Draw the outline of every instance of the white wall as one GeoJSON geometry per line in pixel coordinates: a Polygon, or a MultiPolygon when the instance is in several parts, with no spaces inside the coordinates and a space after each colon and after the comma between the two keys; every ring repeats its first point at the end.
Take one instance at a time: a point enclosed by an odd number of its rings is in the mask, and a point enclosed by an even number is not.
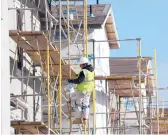
{"type": "MultiPolygon", "coordinates": [[[[27,94],[33,94],[33,79],[29,79],[29,83],[27,87],[26,86],[28,80],[26,79],[24,79],[23,90],[22,92],[22,90],[21,79],[12,79],[9,86],[10,88],[10,93],[12,93],[15,95],[21,95],[23,91],[26,91],[27,91],[27,94]]],[[[40,23],[38,18],[33,17],[33,26],[31,23],[31,12],[30,10],[27,10],[23,11],[23,23],[22,30],[29,31],[31,31],[33,27],[36,31],[40,30],[40,23]]],[[[34,97],[30,96],[26,98],[28,105],[29,105],[27,115],[27,119],[25,116],[24,118],[23,112],[19,109],[17,109],[13,111],[11,111],[12,120],[15,119],[26,119],[29,121],[33,121],[33,98],[34,97]]],[[[6,62],[10,65],[10,70],[6,70],[5,72],[11,73],[13,67],[15,54],[16,46],[17,46],[15,41],[14,41],[8,36],[9,41],[8,44],[9,45],[8,52],[9,52],[7,57],[9,58],[10,56],[10,64],[8,59],[6,62]]],[[[7,24],[8,24],[9,30],[17,30],[17,14],[16,10],[9,10],[7,15],[5,16],[9,16],[10,20],[7,24]]],[[[28,55],[24,54],[24,56],[27,60],[26,62],[24,59],[23,64],[24,69],[23,71],[25,76],[28,76],[29,71],[28,71],[31,65],[30,64],[31,61],[28,55]]],[[[8,0],[8,8],[19,8],[21,7],[21,3],[17,0],[8,0]]],[[[21,70],[17,69],[17,61],[15,65],[14,76],[21,76],[21,70]]],[[[40,89],[40,83],[38,79],[37,78],[35,82],[36,84],[36,91],[39,91],[40,89]]],[[[41,121],[41,110],[39,110],[37,114],[36,119],[37,121],[41,121]]],[[[32,7],[36,6],[35,5],[32,0],[31,4],[28,4],[32,7]]],[[[41,97],[39,101],[40,106],[41,104],[41,97]]],[[[32,67],[30,71],[31,75],[32,73],[32,67]]],[[[39,71],[39,68],[37,68],[37,71],[39,71]]],[[[37,96],[36,98],[36,104],[37,102],[37,96]]],[[[16,61],[17,59],[17,54],[16,56],[16,61]]],[[[39,75],[37,72],[36,75],[38,74],[39,75]]],[[[29,0],[27,1],[30,2],[29,0]]]]}
{"type": "MultiPolygon", "coordinates": [[[[97,99],[96,109],[97,113],[106,113],[106,102],[108,99],[107,100],[105,81],[103,80],[101,81],[97,80],[96,83],[96,101],[97,99]]],[[[109,66],[109,59],[104,58],[102,59],[96,59],[95,62],[95,72],[96,76],[101,75],[106,76],[110,75],[109,66]]],[[[109,57],[109,44],[106,42],[95,42],[95,57],[109,57]]],[[[93,32],[91,37],[95,40],[99,41],[100,40],[107,40],[107,38],[106,33],[104,28],[100,28],[102,29],[95,29],[93,32]]],[[[97,114],[96,119],[96,124],[97,128],[102,127],[106,127],[106,114],[97,114]]],[[[96,133],[99,134],[106,134],[106,129],[97,129],[96,133]]]]}
{"type": "Polygon", "coordinates": [[[4,1],[1,1],[2,6],[1,7],[1,42],[1,61],[1,93],[0,100],[1,98],[0,104],[1,116],[1,134],[10,134],[10,90],[9,86],[10,82],[9,71],[9,54],[8,33],[8,29],[9,29],[7,25],[5,24],[8,24],[8,20],[9,18],[7,14],[8,12],[8,2],[6,0],[2,0],[4,1]]]}
{"type": "MultiPolygon", "coordinates": [[[[96,112],[99,113],[106,113],[106,105],[107,97],[105,87],[105,81],[96,81],[96,97],[97,101],[96,106],[96,112]]],[[[96,59],[95,64],[95,74],[98,75],[110,75],[109,68],[109,59],[96,59]]],[[[105,42],[99,43],[101,42],[95,42],[95,57],[109,57],[109,44],[105,42]]],[[[99,29],[91,29],[89,32],[89,39],[100,40],[107,40],[105,29],[101,28],[99,29]]],[[[96,126],[97,128],[102,127],[106,127],[106,114],[97,114],[96,119],[96,126]]],[[[88,47],[88,52],[89,54],[93,54],[93,42],[89,42],[88,47]]],[[[97,129],[96,133],[102,135],[102,134],[106,134],[106,129],[97,129]]],[[[67,57],[67,53],[68,51],[66,47],[62,50],[64,52],[62,53],[64,57],[67,57]]],[[[93,128],[93,116],[90,116],[90,128],[93,128]]],[[[69,124],[68,125],[69,122],[65,119],[64,118],[63,123],[67,123],[67,124],[63,124],[63,127],[67,128],[69,124]]],[[[77,52],[78,52],[76,47],[73,47],[73,51],[71,54],[73,53],[73,55],[77,54],[77,52]]],[[[92,106],[91,104],[90,113],[94,112],[92,110],[92,106]]],[[[66,107],[63,107],[63,111],[67,111],[66,107]]],[[[73,127],[75,127],[79,128],[78,125],[73,125],[73,127]]],[[[63,87],[67,85],[67,83],[66,82],[63,86],[63,87]]],[[[77,63],[77,61],[73,62],[76,63],[77,63]]],[[[78,69],[80,69],[79,67],[78,65],[78,69]]]]}

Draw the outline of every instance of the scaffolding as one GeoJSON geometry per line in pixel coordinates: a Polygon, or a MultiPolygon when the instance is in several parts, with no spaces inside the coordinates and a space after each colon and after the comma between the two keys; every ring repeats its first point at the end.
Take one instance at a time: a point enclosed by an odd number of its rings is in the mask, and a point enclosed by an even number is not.
{"type": "MultiPolygon", "coordinates": [[[[162,105],[162,116],[160,114],[157,78],[156,50],[154,50],[154,58],[143,58],[141,55],[141,38],[131,39],[98,41],[94,40],[88,40],[88,21],[87,0],[82,1],[79,0],[78,2],[83,4],[83,18],[79,17],[77,12],[75,13],[72,20],[70,10],[77,9],[77,0],[68,0],[64,1],[62,0],[49,1],[55,3],[57,17],[53,16],[49,9],[47,0],[44,0],[45,4],[44,12],[45,16],[44,23],[45,21],[45,29],[41,31],[36,31],[32,24],[37,23],[33,21],[33,15],[39,15],[40,0],[38,0],[37,7],[35,8],[26,8],[27,3],[21,3],[21,8],[9,8],[9,10],[24,11],[28,10],[31,11],[32,17],[31,31],[23,30],[9,30],[9,37],[13,39],[16,42],[17,46],[23,49],[25,56],[30,57],[31,61],[28,75],[24,76],[22,71],[22,76],[16,77],[14,73],[16,67],[17,47],[15,52],[13,68],[12,67],[11,81],[14,79],[21,79],[22,83],[22,91],[21,95],[11,95],[11,104],[17,108],[21,109],[23,114],[25,108],[27,107],[25,103],[28,96],[33,96],[33,121],[18,120],[11,122],[11,127],[15,128],[17,133],[30,134],[72,134],[79,131],[85,134],[91,134],[91,129],[93,134],[96,134],[97,130],[101,129],[105,129],[107,134],[127,134],[126,130],[134,128],[138,130],[139,134],[151,134],[155,133],[159,134],[162,132],[167,133],[168,127],[166,122],[168,118],[164,113],[164,105],[162,105]],[[120,76],[121,75],[95,76],[95,81],[100,80],[105,80],[105,89],[107,97],[106,102],[106,112],[100,113],[96,113],[96,87],[100,87],[95,84],[95,88],[92,95],[93,112],[89,115],[93,117],[93,123],[89,123],[82,128],[81,125],[81,121],[74,122],[72,119],[73,115],[72,111],[71,96],[63,91],[63,80],[69,78],[74,78],[77,73],[74,69],[75,64],[72,62],[79,59],[78,56],[84,56],[88,57],[88,43],[93,43],[93,57],[91,58],[94,66],[95,66],[95,59],[114,59],[109,57],[98,57],[94,56],[95,52],[94,45],[97,42],[103,42],[111,43],[119,41],[137,41],[137,58],[136,56],[138,73],[136,76],[130,75],[131,76],[126,75],[120,76]],[[106,118],[106,127],[96,127],[96,116],[105,114],[106,118]],[[154,69],[142,68],[142,61],[148,62],[148,61],[154,59],[154,69]],[[41,110],[42,122],[36,121],[36,118],[40,102],[39,97],[42,101],[41,110]],[[110,83],[119,82],[124,81],[124,87],[120,89],[116,87],[110,88],[110,83]],[[33,94],[27,94],[27,88],[31,79],[33,80],[33,94]],[[68,46],[67,58],[62,58],[62,48],[64,45],[68,46]],[[36,93],[35,83],[36,79],[40,80],[40,89],[39,93],[36,93]],[[77,48],[79,52],[77,56],[71,56],[72,46],[77,48]],[[69,128],[63,127],[63,119],[69,120],[69,128]],[[128,111],[127,108],[130,101],[131,101],[134,108],[134,111],[128,111]],[[137,121],[137,125],[128,126],[126,122],[136,120],[137,121]],[[144,78],[141,77],[146,76],[147,88],[142,88],[142,80],[144,84],[144,78]],[[149,92],[145,97],[142,93],[144,89],[149,92]],[[41,69],[39,75],[36,75],[36,70],[37,68],[41,69]],[[137,117],[127,117],[128,114],[135,114],[137,117]],[[148,105],[148,108],[143,106],[145,101],[142,99],[145,99],[148,105]],[[155,98],[152,98],[151,90],[156,94],[155,98]],[[23,89],[23,84],[26,79],[26,89],[23,89]],[[153,99],[156,101],[156,105],[152,107],[153,99]],[[123,103],[126,107],[123,111],[121,107],[123,103]],[[64,112],[63,106],[67,108],[67,112],[64,112]],[[156,112],[153,117],[153,113],[154,108],[156,112]],[[154,73],[154,78],[151,72],[152,70],[154,73]],[[57,41],[53,38],[58,37],[57,41]],[[114,101],[114,97],[116,98],[116,102],[114,101]],[[113,105],[115,102],[116,108],[113,105]],[[31,76],[31,69],[33,73],[31,76]],[[35,101],[37,96],[37,102],[35,101]],[[82,23],[83,25],[83,31],[82,28],[82,23]],[[155,82],[155,84],[151,83],[155,82]],[[80,126],[73,126],[78,125],[80,126]]],[[[126,61],[129,58],[125,58],[126,61]]],[[[164,102],[164,99],[160,99],[164,102]]]]}

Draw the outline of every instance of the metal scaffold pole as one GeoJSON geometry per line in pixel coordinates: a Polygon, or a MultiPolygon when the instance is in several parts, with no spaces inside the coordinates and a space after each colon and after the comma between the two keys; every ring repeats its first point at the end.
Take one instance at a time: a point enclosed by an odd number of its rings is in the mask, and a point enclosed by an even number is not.
{"type": "Polygon", "coordinates": [[[50,71],[49,62],[50,64],[49,55],[49,43],[47,43],[47,94],[48,96],[47,97],[48,101],[47,99],[48,103],[48,134],[50,134],[51,119],[50,116],[51,116],[51,112],[50,108],[51,110],[50,105],[50,71]]]}
{"type": "MultiPolygon", "coordinates": [[[[18,109],[24,109],[25,119],[29,120],[29,109],[27,104],[33,104],[31,107],[33,111],[33,122],[24,121],[22,126],[20,120],[17,121],[17,125],[12,127],[22,134],[27,133],[37,134],[44,133],[49,135],[52,134],[63,134],[67,132],[70,135],[80,130],[82,134],[96,134],[96,130],[102,132],[115,134],[128,133],[128,129],[132,130],[136,129],[139,134],[145,134],[149,129],[151,134],[154,132],[159,135],[161,128],[160,128],[162,119],[159,115],[159,98],[157,76],[156,51],[154,48],[154,69],[147,69],[147,71],[154,70],[154,76],[151,80],[154,80],[156,93],[155,102],[153,103],[156,110],[156,115],[154,118],[149,114],[145,115],[146,110],[148,111],[145,103],[149,103],[149,112],[153,112],[152,103],[151,90],[154,84],[150,84],[146,89],[146,80],[149,84],[148,76],[153,76],[151,73],[146,75],[144,65],[151,65],[147,62],[153,58],[141,56],[141,39],[139,38],[132,39],[102,40],[97,41],[93,39],[88,40],[88,35],[92,34],[88,29],[88,9],[87,0],[79,1],[81,0],[53,0],[56,4],[55,9],[55,13],[51,9],[51,5],[52,0],[44,0],[45,6],[44,11],[45,19],[41,13],[40,6],[41,4],[39,0],[37,8],[26,8],[26,3],[24,8],[9,8],[9,10],[24,11],[30,10],[31,14],[31,31],[27,30],[25,22],[23,23],[25,28],[24,31],[18,29],[17,32],[11,31],[10,36],[16,43],[16,38],[18,38],[17,45],[23,49],[26,54],[24,57],[25,65],[21,67],[27,69],[31,59],[34,66],[30,65],[29,74],[24,73],[23,75],[18,76],[15,70],[16,60],[14,60],[12,71],[10,79],[18,79],[22,80],[22,93],[18,95],[14,92],[11,98],[17,98],[20,102],[20,98],[25,99],[26,108],[15,106],[11,107],[11,111],[18,109]],[[76,123],[72,121],[74,117],[73,111],[76,110],[73,99],[71,100],[72,95],[70,93],[67,98],[66,91],[64,88],[64,83],[63,79],[72,78],[76,78],[75,75],[78,69],[76,61],[79,59],[79,56],[84,56],[91,60],[95,69],[94,75],[98,73],[99,75],[95,76],[94,84],[95,84],[92,95],[92,112],[90,114],[86,124],[82,123],[82,119],[80,122],[76,123]],[[123,64],[122,60],[125,61],[130,59],[129,57],[117,58],[108,57],[102,50],[106,48],[100,48],[94,47],[98,44],[106,45],[109,47],[110,43],[115,43],[118,41],[137,41],[137,57],[132,57],[131,60],[136,61],[135,63],[126,65],[123,64]],[[136,67],[135,74],[128,75],[126,69],[113,73],[110,71],[112,66],[108,59],[118,61],[122,63],[121,65],[114,64],[115,68],[120,68],[125,66],[136,67]],[[97,102],[102,102],[100,108],[96,102],[96,88],[97,90],[97,97],[103,93],[100,97],[102,100],[97,102]],[[89,42],[93,42],[93,56],[88,56],[92,49],[89,48],[89,42]],[[132,100],[134,104],[133,112],[127,108],[132,100]],[[126,123],[129,121],[138,121],[138,125],[130,125],[126,123]],[[105,60],[105,62],[99,63],[100,67],[95,64],[97,59],[101,60],[105,60]],[[100,127],[96,127],[96,116],[98,118],[97,122],[103,122],[97,125],[100,127]],[[98,53],[94,53],[98,49],[100,50],[99,56],[94,56],[98,53]],[[23,89],[24,83],[27,80],[26,90],[23,89]],[[32,79],[33,86],[29,88],[31,81],[28,79],[32,79]],[[32,103],[28,103],[28,98],[32,98],[32,103]],[[80,7],[79,11],[80,17],[77,16],[78,11],[78,6],[80,7]],[[79,18],[81,24],[75,24],[79,18]],[[31,75],[31,68],[35,69],[31,75]],[[40,18],[44,23],[38,22],[40,18]],[[80,1],[80,6],[75,2],[80,1]],[[35,18],[34,12],[38,12],[35,18]],[[101,74],[97,69],[101,68],[101,74]],[[28,90],[34,90],[30,94],[28,90]],[[136,108],[139,103],[139,110],[136,108]],[[136,113],[136,116],[129,116],[136,113]],[[85,32],[80,32],[82,28],[85,32]],[[96,114],[96,104],[98,108],[96,114]],[[151,121],[148,126],[147,121],[151,121]],[[108,65],[105,70],[104,68],[104,66],[108,65]],[[120,101],[125,99],[126,102],[120,101]],[[71,9],[77,8],[75,11],[71,9]],[[75,29],[79,26],[79,30],[75,29]],[[42,82],[39,86],[38,82],[42,82]],[[64,96],[62,92],[66,92],[64,96]],[[40,113],[42,117],[38,117],[40,113]],[[27,126],[23,124],[27,122],[27,126]],[[157,125],[157,129],[153,124],[157,125]],[[34,21],[37,22],[37,27],[34,21]],[[92,128],[92,133],[89,132],[92,128]],[[54,38],[51,40],[52,35],[54,38]],[[122,76],[119,75],[123,72],[122,76]],[[144,60],[147,64],[144,64],[144,60]],[[77,124],[80,126],[77,128],[77,124]],[[83,124],[83,130],[81,127],[83,124]],[[127,87],[128,83],[130,86],[127,87]],[[40,118],[41,122],[38,121],[40,118]]],[[[164,101],[162,98],[162,115],[166,121],[164,110],[164,101]]],[[[17,49],[16,49],[14,58],[17,59],[17,49]]],[[[21,6],[23,1],[21,0],[21,6]]]]}
{"type": "Polygon", "coordinates": [[[70,23],[69,18],[70,20],[69,12],[70,8],[69,10],[69,0],[67,0],[67,31],[68,45],[68,56],[69,70],[69,76],[71,79],[71,71],[70,58],[70,27],[68,26],[70,25],[69,21],[70,23]]]}
{"type": "MultiPolygon", "coordinates": [[[[87,57],[88,57],[88,31],[87,27],[88,23],[87,18],[87,0],[84,0],[83,3],[84,10],[83,8],[84,12],[84,56],[87,57]]],[[[86,130],[87,124],[84,124],[84,134],[86,135],[86,130]]],[[[89,121],[88,124],[88,133],[90,131],[89,126],[89,121]]]]}
{"type": "Polygon", "coordinates": [[[141,39],[139,39],[137,40],[138,48],[138,71],[139,77],[138,81],[139,87],[139,133],[142,134],[143,134],[142,129],[142,97],[141,82],[141,39]]]}
{"type": "Polygon", "coordinates": [[[62,29],[61,20],[62,22],[61,17],[61,11],[62,9],[61,0],[59,0],[59,50],[60,48],[59,57],[59,121],[60,127],[59,125],[60,134],[62,134],[62,65],[61,54],[62,56],[61,51],[62,47],[60,46],[62,45],[61,40],[62,40],[61,37],[61,27],[62,29]]]}
{"type": "MultiPolygon", "coordinates": [[[[70,49],[70,44],[71,46],[70,42],[71,44],[70,37],[70,19],[69,21],[70,17],[70,11],[69,4],[69,0],[67,0],[67,31],[68,45],[68,56],[69,70],[69,78],[71,78],[71,64],[70,49]]],[[[72,134],[72,116],[71,107],[71,103],[70,94],[69,97],[70,100],[67,106],[69,114],[69,121],[70,135],[72,134]]]]}
{"type": "Polygon", "coordinates": [[[84,49],[85,51],[83,52],[85,52],[84,56],[88,57],[88,29],[87,24],[88,26],[87,15],[88,15],[87,12],[87,0],[84,0],[84,47],[85,45],[84,49]]]}
{"type": "Polygon", "coordinates": [[[157,119],[156,117],[157,121],[157,134],[159,134],[159,127],[160,129],[159,122],[159,113],[158,100],[159,100],[158,95],[158,87],[157,74],[157,64],[156,60],[157,62],[156,57],[156,49],[154,49],[154,77],[155,85],[156,99],[156,112],[157,114],[156,115],[157,119]]]}
{"type": "MultiPolygon", "coordinates": [[[[50,65],[49,52],[50,54],[49,49],[49,45],[50,45],[48,40],[50,40],[48,38],[49,36],[47,32],[46,39],[47,37],[47,45],[46,43],[47,47],[47,50],[46,48],[47,52],[46,56],[47,64],[46,66],[47,70],[47,98],[48,112],[48,116],[47,114],[48,120],[48,134],[50,135],[51,121],[51,116],[50,118],[51,114],[50,101],[50,65]]],[[[46,26],[46,31],[48,32],[48,23],[47,8],[47,1],[45,0],[45,12],[46,26]]]]}

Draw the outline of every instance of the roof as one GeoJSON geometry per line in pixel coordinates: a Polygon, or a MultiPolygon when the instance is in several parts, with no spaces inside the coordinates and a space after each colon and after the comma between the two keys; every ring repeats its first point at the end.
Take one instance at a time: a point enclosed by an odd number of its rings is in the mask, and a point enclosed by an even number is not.
{"type": "MultiPolygon", "coordinates": [[[[87,6],[88,16],[88,27],[91,28],[101,28],[103,26],[105,27],[108,40],[118,40],[118,34],[116,29],[114,17],[112,13],[111,6],[111,4],[96,4],[94,5],[89,5],[87,6]],[[95,17],[91,17],[90,14],[90,6],[92,6],[92,12],[94,16],[95,17]]],[[[72,6],[71,4],[70,8],[70,12],[73,12],[74,14],[74,18],[73,22],[74,28],[76,24],[78,27],[78,20],[75,21],[76,18],[77,20],[77,15],[79,19],[83,19],[83,5],[78,5],[72,6]]],[[[118,49],[119,47],[120,46],[118,41],[111,43],[109,43],[111,49],[118,49]]],[[[59,6],[52,6],[51,12],[52,10],[52,15],[57,18],[57,13],[59,6]]],[[[66,7],[64,4],[62,7],[63,12],[66,12],[66,7]]]]}
{"type": "MultiPolygon", "coordinates": [[[[136,57],[117,57],[113,58],[109,60],[110,64],[110,73],[111,75],[126,76],[138,76],[139,71],[138,66],[138,58],[136,57]]],[[[148,61],[152,58],[148,57],[143,57],[141,61],[141,71],[142,69],[144,74],[145,72],[146,74],[147,70],[148,61]]]]}
{"type": "MultiPolygon", "coordinates": [[[[139,75],[138,64],[138,58],[136,57],[116,57],[109,60],[110,64],[110,75],[113,76],[130,76],[135,77],[135,81],[137,80],[139,75]]],[[[138,88],[133,81],[132,81],[128,79],[124,79],[122,80],[110,80],[109,83],[109,88],[112,89],[116,89],[116,94],[121,96],[125,96],[129,97],[133,95],[134,93],[134,97],[139,96],[139,93],[138,88]]],[[[142,57],[141,64],[141,70],[144,74],[144,75],[142,74],[141,78],[144,82],[146,80],[145,77],[146,79],[147,69],[148,63],[151,58],[149,57],[142,57]]],[[[152,94],[153,94],[152,88],[147,90],[152,94]]],[[[150,84],[148,85],[152,87],[152,86],[151,82],[150,84]]],[[[143,94],[144,94],[143,90],[142,93],[143,94]]]]}

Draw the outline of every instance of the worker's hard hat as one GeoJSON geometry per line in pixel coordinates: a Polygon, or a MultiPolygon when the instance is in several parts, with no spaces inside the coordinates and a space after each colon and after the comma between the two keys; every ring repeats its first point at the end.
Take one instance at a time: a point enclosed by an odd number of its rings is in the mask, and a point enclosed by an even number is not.
{"type": "Polygon", "coordinates": [[[84,64],[89,62],[87,58],[85,57],[81,57],[80,60],[79,64],[80,62],[80,64],[84,64]]]}

